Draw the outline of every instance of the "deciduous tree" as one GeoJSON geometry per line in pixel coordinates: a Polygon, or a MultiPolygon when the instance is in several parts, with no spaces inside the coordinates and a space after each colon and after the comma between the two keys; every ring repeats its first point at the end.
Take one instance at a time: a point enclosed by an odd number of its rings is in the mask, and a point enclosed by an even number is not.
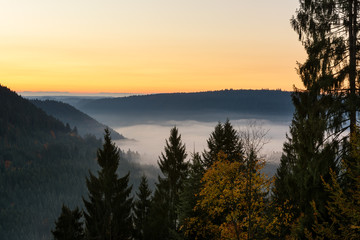
{"type": "Polygon", "coordinates": [[[267,223],[266,217],[264,213],[267,206],[266,194],[269,189],[271,182],[264,174],[260,173],[260,169],[264,166],[259,160],[254,166],[255,171],[250,173],[252,177],[251,183],[248,182],[248,172],[244,171],[243,161],[228,161],[226,154],[220,153],[218,159],[206,172],[202,180],[204,185],[200,193],[200,199],[195,208],[207,213],[210,225],[200,226],[198,219],[194,218],[189,222],[194,224],[192,227],[200,233],[204,233],[204,228],[208,231],[212,232],[216,239],[257,239],[263,237],[267,223]],[[213,220],[219,216],[222,216],[223,221],[220,223],[213,222],[213,220]],[[249,195],[249,191],[252,191],[252,198],[250,202],[248,201],[249,195]],[[251,217],[251,223],[249,220],[251,217]]]}

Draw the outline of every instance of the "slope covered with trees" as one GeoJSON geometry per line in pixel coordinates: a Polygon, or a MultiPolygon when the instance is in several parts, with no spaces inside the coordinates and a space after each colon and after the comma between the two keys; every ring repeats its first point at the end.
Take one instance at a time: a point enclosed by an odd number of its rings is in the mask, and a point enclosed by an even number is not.
{"type": "MultiPolygon", "coordinates": [[[[68,104],[59,101],[49,100],[43,100],[45,101],[37,100],[30,100],[33,104],[44,111],[49,115],[54,117],[54,118],[58,119],[65,124],[69,124],[71,128],[76,128],[78,132],[82,137],[88,134],[91,134],[98,138],[102,138],[104,130],[107,126],[97,121],[86,114],[80,111],[74,107],[68,104]]],[[[110,132],[111,130],[112,139],[117,140],[124,139],[124,137],[113,129],[109,128],[110,132]]]]}
{"type": "MultiPolygon", "coordinates": [[[[76,206],[82,207],[82,196],[86,195],[85,177],[89,169],[93,171],[98,168],[95,161],[97,148],[101,145],[101,141],[91,136],[82,138],[61,122],[50,116],[27,100],[22,98],[7,88],[0,85],[0,226],[0,239],[16,240],[31,239],[49,239],[56,217],[60,214],[61,207],[64,203],[72,209],[76,206]]],[[[130,180],[135,186],[139,185],[144,168],[132,161],[129,157],[137,156],[133,153],[120,151],[121,167],[117,172],[122,175],[129,171],[133,172],[130,180]]],[[[147,167],[145,171],[155,176],[158,172],[152,167],[147,167]]]]}

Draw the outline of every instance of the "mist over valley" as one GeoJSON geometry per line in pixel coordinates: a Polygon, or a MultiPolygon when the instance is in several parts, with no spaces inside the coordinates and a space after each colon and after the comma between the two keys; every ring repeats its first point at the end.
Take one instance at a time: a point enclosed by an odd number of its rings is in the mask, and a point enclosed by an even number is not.
{"type": "MultiPolygon", "coordinates": [[[[140,95],[120,97],[82,96],[29,96],[32,101],[43,108],[48,114],[58,117],[61,113],[57,113],[52,100],[63,101],[82,111],[99,122],[110,127],[126,139],[119,139],[118,135],[114,136],[117,144],[124,151],[131,150],[139,153],[141,157],[141,163],[156,164],[159,156],[163,149],[170,130],[173,126],[177,126],[187,149],[187,153],[202,152],[208,147],[206,141],[218,122],[225,122],[228,118],[236,130],[240,131],[252,123],[268,131],[266,143],[261,153],[268,159],[277,163],[279,159],[286,133],[289,127],[293,111],[293,107],[291,103],[291,93],[277,90],[223,90],[207,92],[140,95]],[[45,103],[52,103],[52,106],[44,107],[45,103]]],[[[84,130],[80,121],[73,124],[78,124],[77,128],[84,130]]],[[[99,129],[95,134],[99,138],[99,129]]],[[[63,120],[65,124],[69,117],[63,120]]],[[[87,127],[90,134],[92,129],[87,127]]]]}
{"type": "MultiPolygon", "coordinates": [[[[158,157],[164,149],[165,141],[169,136],[170,129],[175,126],[179,129],[182,139],[186,146],[187,153],[199,152],[202,153],[207,147],[207,140],[218,122],[181,121],[167,121],[151,124],[143,124],[119,127],[114,127],[115,131],[122,133],[127,139],[114,141],[124,151],[130,150],[138,152],[141,156],[142,163],[153,164],[157,164],[158,157]]],[[[287,123],[274,123],[266,120],[252,119],[243,119],[241,120],[230,120],[235,129],[241,131],[249,127],[250,124],[256,124],[256,127],[260,127],[268,132],[266,137],[267,141],[262,150],[261,153],[266,159],[276,164],[278,164],[283,143],[285,140],[285,135],[289,127],[287,123]]],[[[220,122],[225,122],[225,118],[220,122]]]]}

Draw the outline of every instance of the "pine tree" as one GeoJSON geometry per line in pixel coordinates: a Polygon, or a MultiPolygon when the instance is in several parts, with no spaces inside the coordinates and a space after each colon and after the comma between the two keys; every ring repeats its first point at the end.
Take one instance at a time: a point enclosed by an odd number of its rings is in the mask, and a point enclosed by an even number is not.
{"type": "Polygon", "coordinates": [[[132,235],[132,221],[131,216],[132,200],[129,196],[131,192],[131,187],[128,187],[129,173],[120,179],[116,174],[119,164],[119,150],[111,140],[109,129],[105,129],[105,132],[103,148],[98,150],[97,155],[97,159],[98,163],[101,168],[98,172],[98,177],[94,176],[90,171],[90,176],[86,180],[87,187],[89,192],[89,200],[83,199],[86,210],[84,214],[86,227],[86,237],[89,239],[102,239],[106,240],[119,239],[130,239],[132,235]]]}
{"type": "Polygon", "coordinates": [[[211,166],[213,162],[217,161],[217,155],[221,152],[225,153],[228,157],[229,161],[241,160],[243,155],[242,144],[241,140],[240,140],[238,132],[234,129],[229,120],[227,120],[224,124],[218,123],[213,131],[210,135],[209,139],[207,140],[208,150],[203,153],[204,165],[207,169],[211,166]]]}
{"type": "Polygon", "coordinates": [[[151,218],[149,227],[150,231],[148,234],[150,239],[173,239],[178,236],[179,220],[178,211],[180,194],[183,189],[184,182],[187,177],[188,171],[188,164],[185,160],[187,156],[185,146],[182,142],[177,128],[175,127],[170,130],[170,136],[168,140],[166,140],[166,144],[164,151],[159,158],[158,164],[162,173],[163,177],[159,176],[151,208],[151,218]]]}
{"type": "Polygon", "coordinates": [[[55,240],[83,240],[84,238],[84,232],[81,220],[82,215],[81,211],[77,208],[72,211],[67,206],[63,205],[62,208],[61,214],[58,219],[55,223],[56,225],[55,230],[52,231],[55,240]]]}
{"type": "Polygon", "coordinates": [[[148,221],[149,213],[151,202],[151,190],[150,190],[148,185],[148,181],[145,175],[143,175],[141,179],[141,182],[137,194],[136,192],[137,198],[137,200],[135,200],[134,205],[134,226],[135,234],[134,238],[139,240],[143,240],[147,238],[144,235],[146,226],[148,221]]]}

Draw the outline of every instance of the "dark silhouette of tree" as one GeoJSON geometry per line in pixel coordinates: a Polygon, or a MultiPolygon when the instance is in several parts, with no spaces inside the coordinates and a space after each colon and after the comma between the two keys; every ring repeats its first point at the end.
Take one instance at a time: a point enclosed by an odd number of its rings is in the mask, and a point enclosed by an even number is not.
{"type": "Polygon", "coordinates": [[[56,227],[55,228],[52,232],[53,235],[55,240],[82,240],[84,239],[84,235],[83,224],[81,221],[82,214],[80,210],[77,208],[73,210],[70,210],[67,206],[63,205],[62,208],[61,214],[58,219],[55,223],[56,227]]]}
{"type": "Polygon", "coordinates": [[[200,191],[201,186],[202,186],[201,182],[201,178],[202,178],[205,171],[201,163],[201,158],[199,153],[193,153],[191,162],[189,166],[189,174],[188,178],[184,181],[184,189],[180,195],[179,217],[180,225],[184,222],[186,218],[190,217],[193,213],[193,209],[195,206],[198,199],[197,195],[200,191]]]}
{"type": "Polygon", "coordinates": [[[217,157],[220,151],[221,151],[227,155],[229,161],[233,161],[241,159],[243,154],[242,145],[238,132],[234,129],[229,120],[227,120],[224,124],[218,123],[213,131],[210,135],[209,139],[207,140],[208,148],[203,154],[204,167],[209,168],[213,162],[217,161],[217,157]]]}
{"type": "Polygon", "coordinates": [[[188,171],[188,164],[185,160],[187,156],[185,146],[181,140],[181,136],[178,132],[178,129],[175,127],[170,130],[170,136],[168,140],[166,140],[166,145],[163,152],[159,158],[158,164],[162,173],[163,177],[159,176],[154,195],[153,202],[151,209],[151,216],[148,235],[150,239],[174,239],[178,235],[179,221],[178,211],[180,194],[182,191],[184,186],[184,182],[187,177],[188,171]]]}
{"type": "Polygon", "coordinates": [[[300,7],[291,21],[293,29],[298,33],[299,37],[303,44],[308,55],[307,59],[303,64],[299,64],[299,74],[307,90],[314,91],[320,96],[331,96],[334,101],[328,108],[328,114],[332,116],[328,118],[332,123],[330,126],[336,136],[342,138],[344,135],[338,135],[339,131],[344,132],[348,129],[353,134],[357,119],[357,113],[359,110],[359,66],[358,62],[359,58],[359,43],[358,39],[359,19],[359,1],[355,0],[348,0],[344,1],[334,0],[299,0],[300,7]]]}
{"type": "Polygon", "coordinates": [[[131,192],[131,187],[128,187],[129,173],[120,179],[116,174],[119,164],[119,150],[111,140],[109,129],[105,129],[105,132],[103,148],[98,150],[97,155],[97,159],[98,163],[101,168],[98,172],[98,177],[94,176],[90,171],[90,176],[86,180],[86,182],[89,194],[89,200],[83,199],[86,209],[85,214],[84,212],[86,228],[86,237],[89,239],[102,239],[106,240],[119,239],[130,239],[132,235],[132,221],[131,216],[132,200],[129,196],[131,192]]]}
{"type": "Polygon", "coordinates": [[[189,167],[189,174],[188,178],[184,181],[184,190],[180,193],[179,216],[179,224],[181,225],[182,231],[185,235],[185,239],[194,239],[199,237],[192,230],[187,228],[187,226],[191,218],[197,217],[198,218],[205,218],[205,213],[199,210],[194,210],[195,207],[198,200],[200,200],[199,195],[202,185],[201,180],[205,171],[201,161],[201,157],[199,153],[192,153],[192,160],[189,167]]]}
{"type": "MultiPolygon", "coordinates": [[[[339,146],[337,141],[333,139],[330,141],[326,139],[327,120],[324,99],[319,99],[316,94],[308,92],[298,92],[293,94],[293,101],[296,108],[290,129],[290,136],[287,136],[287,142],[285,142],[280,164],[275,177],[275,182],[273,192],[273,198],[277,206],[283,206],[287,201],[292,207],[292,212],[298,220],[297,236],[304,237],[304,228],[310,229],[313,222],[313,211],[310,202],[314,201],[321,213],[326,213],[325,203],[329,195],[322,183],[321,177],[327,180],[330,180],[330,169],[338,173],[338,163],[337,154],[339,146]]],[[[290,233],[290,229],[286,229],[282,234],[286,235],[290,233]]]]}
{"type": "Polygon", "coordinates": [[[355,131],[351,136],[352,150],[352,156],[357,160],[357,164],[353,166],[348,166],[343,163],[341,171],[346,175],[341,177],[351,178],[353,182],[352,188],[344,188],[340,178],[339,178],[337,173],[331,170],[331,179],[328,183],[323,179],[324,187],[329,194],[329,197],[326,201],[326,214],[329,215],[332,221],[328,221],[324,220],[323,215],[317,210],[317,206],[315,202],[312,202],[315,220],[311,229],[313,230],[313,234],[308,233],[307,239],[360,239],[360,233],[359,229],[360,223],[360,180],[359,176],[360,148],[360,132],[358,126],[355,131]]]}
{"type": "Polygon", "coordinates": [[[151,191],[149,188],[147,179],[145,175],[143,175],[141,179],[140,185],[136,194],[137,196],[137,200],[135,200],[134,205],[134,238],[140,240],[147,239],[144,235],[146,226],[148,219],[151,203],[151,191]]]}

